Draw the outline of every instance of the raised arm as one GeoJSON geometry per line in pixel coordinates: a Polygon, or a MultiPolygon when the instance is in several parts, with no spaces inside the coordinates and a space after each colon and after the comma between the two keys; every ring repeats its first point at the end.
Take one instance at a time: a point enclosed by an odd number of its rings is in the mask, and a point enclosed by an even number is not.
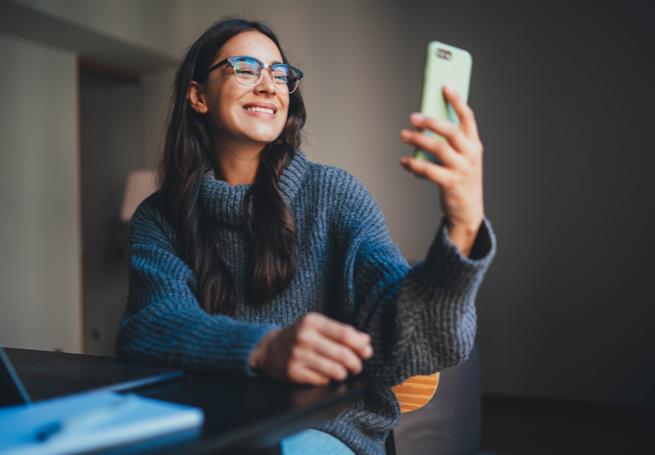
{"type": "Polygon", "coordinates": [[[343,271],[344,299],[350,324],[371,336],[375,355],[365,362],[365,372],[385,384],[394,385],[415,374],[429,374],[457,364],[466,359],[473,345],[476,327],[475,297],[483,276],[494,254],[495,242],[489,223],[485,220],[477,231],[469,252],[469,257],[464,256],[448,235],[448,223],[444,219],[423,262],[410,269],[397,247],[390,239],[384,219],[377,205],[366,189],[353,178],[339,196],[338,217],[346,259],[343,271]]]}
{"type": "Polygon", "coordinates": [[[417,175],[428,179],[439,186],[441,209],[446,217],[449,237],[465,257],[469,255],[484,217],[482,171],[483,146],[479,137],[477,125],[473,110],[447,85],[442,92],[457,114],[460,122],[459,127],[447,120],[426,117],[419,113],[412,114],[410,121],[419,131],[404,129],[401,133],[401,139],[405,142],[420,148],[433,154],[441,160],[442,165],[407,157],[401,158],[401,165],[407,170],[417,175]],[[423,133],[425,128],[441,135],[446,141],[441,140],[423,133]]]}

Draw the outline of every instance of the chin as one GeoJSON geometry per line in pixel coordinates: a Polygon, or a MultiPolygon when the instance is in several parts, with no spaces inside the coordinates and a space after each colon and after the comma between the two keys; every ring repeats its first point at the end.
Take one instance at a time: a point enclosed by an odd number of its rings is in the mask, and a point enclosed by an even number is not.
{"type": "Polygon", "coordinates": [[[262,132],[259,134],[254,134],[250,136],[250,139],[256,142],[265,144],[269,144],[276,141],[283,131],[276,131],[274,132],[262,132]]]}

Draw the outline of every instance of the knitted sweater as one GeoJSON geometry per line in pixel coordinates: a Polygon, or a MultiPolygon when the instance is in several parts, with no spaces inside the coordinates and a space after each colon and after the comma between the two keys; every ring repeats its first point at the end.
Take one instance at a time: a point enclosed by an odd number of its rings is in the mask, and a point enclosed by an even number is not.
{"type": "Polygon", "coordinates": [[[397,247],[390,239],[382,213],[374,199],[358,180],[343,170],[310,162],[299,152],[283,172],[278,186],[295,217],[298,235],[299,266],[294,278],[284,291],[263,306],[255,303],[249,283],[252,264],[252,243],[246,227],[247,215],[244,198],[248,185],[229,186],[226,182],[216,180],[210,171],[204,176],[202,188],[203,208],[211,218],[223,257],[235,279],[238,301],[235,318],[204,313],[196,299],[196,284],[193,272],[180,256],[176,234],[168,220],[167,211],[157,193],[142,202],[132,219],[130,229],[129,275],[130,285],[126,311],[119,328],[116,351],[120,358],[139,361],[156,361],[190,370],[249,377],[258,375],[249,368],[249,354],[271,328],[291,325],[308,312],[316,311],[371,334],[374,356],[364,362],[363,378],[368,383],[364,397],[331,421],[315,427],[338,438],[358,454],[382,455],[382,443],[400,417],[399,406],[391,387],[414,375],[434,373],[464,361],[473,345],[476,328],[475,295],[495,249],[495,239],[486,219],[480,230],[470,258],[464,258],[449,240],[444,224],[440,227],[424,262],[410,268],[397,247]]]}

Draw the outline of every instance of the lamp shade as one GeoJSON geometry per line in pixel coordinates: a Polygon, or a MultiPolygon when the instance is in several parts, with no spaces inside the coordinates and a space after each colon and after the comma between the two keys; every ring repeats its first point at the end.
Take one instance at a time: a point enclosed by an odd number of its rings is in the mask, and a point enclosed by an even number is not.
{"type": "Polygon", "coordinates": [[[124,222],[129,222],[138,205],[149,196],[156,191],[155,174],[153,170],[144,169],[146,170],[137,170],[131,171],[128,177],[124,195],[120,219],[124,222]]]}

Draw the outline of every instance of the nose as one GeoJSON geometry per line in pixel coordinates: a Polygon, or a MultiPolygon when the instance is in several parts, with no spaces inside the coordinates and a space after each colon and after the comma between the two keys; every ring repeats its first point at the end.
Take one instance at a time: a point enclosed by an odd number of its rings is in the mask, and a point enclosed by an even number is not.
{"type": "Polygon", "coordinates": [[[267,93],[273,96],[277,91],[277,86],[274,80],[272,71],[268,68],[263,70],[263,74],[262,78],[259,83],[255,86],[255,90],[259,93],[267,93]]]}

